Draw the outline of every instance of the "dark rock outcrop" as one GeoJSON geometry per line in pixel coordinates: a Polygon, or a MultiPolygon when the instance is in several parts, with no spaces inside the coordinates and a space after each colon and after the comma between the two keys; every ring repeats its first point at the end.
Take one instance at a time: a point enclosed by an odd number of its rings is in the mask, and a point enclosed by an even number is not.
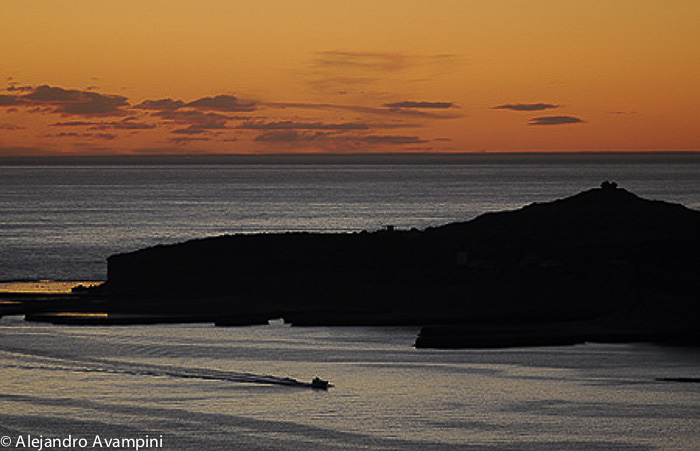
{"type": "MultiPolygon", "coordinates": [[[[495,324],[493,331],[506,325],[527,325],[535,342],[545,341],[559,329],[542,334],[539,325],[574,321],[577,329],[597,318],[615,318],[615,322],[595,323],[595,333],[603,336],[608,328],[633,331],[648,328],[685,331],[700,311],[700,213],[676,204],[646,200],[607,182],[601,187],[548,203],[534,204],[512,211],[485,214],[473,220],[420,231],[385,230],[374,232],[331,234],[294,233],[221,236],[111,256],[108,260],[108,281],[100,290],[115,311],[169,311],[181,313],[206,311],[226,323],[237,324],[236,318],[285,318],[298,325],[360,325],[495,324]]],[[[438,331],[429,328],[417,345],[432,346],[440,342],[438,331]]],[[[474,335],[451,332],[452,347],[474,335]]],[[[526,336],[516,328],[502,337],[526,336]]],[[[585,339],[586,334],[577,334],[573,341],[585,339]]]]}

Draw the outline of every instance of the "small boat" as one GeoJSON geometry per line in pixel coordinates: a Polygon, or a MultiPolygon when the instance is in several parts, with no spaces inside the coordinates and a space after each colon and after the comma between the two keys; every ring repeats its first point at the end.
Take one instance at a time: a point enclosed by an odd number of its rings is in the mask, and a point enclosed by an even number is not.
{"type": "Polygon", "coordinates": [[[326,389],[330,387],[329,381],[325,380],[322,379],[318,377],[314,377],[311,382],[311,386],[312,388],[321,389],[326,389]]]}

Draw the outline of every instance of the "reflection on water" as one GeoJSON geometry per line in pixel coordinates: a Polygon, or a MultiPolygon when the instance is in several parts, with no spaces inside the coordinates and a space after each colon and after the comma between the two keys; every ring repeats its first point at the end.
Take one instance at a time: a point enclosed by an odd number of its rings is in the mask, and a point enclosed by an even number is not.
{"type": "Polygon", "coordinates": [[[454,447],[480,449],[698,449],[700,445],[700,385],[656,381],[660,377],[693,377],[700,374],[700,358],[696,350],[637,345],[589,345],[557,348],[475,351],[437,351],[412,349],[416,329],[252,327],[246,328],[216,328],[206,325],[178,325],[135,327],[63,327],[23,323],[15,318],[0,319],[0,378],[0,433],[49,435],[86,434],[163,434],[166,448],[251,449],[356,448],[417,449],[454,447]],[[286,385],[255,383],[290,378],[306,381],[317,375],[336,385],[327,392],[286,385]]]}
{"type": "Polygon", "coordinates": [[[71,293],[72,289],[78,286],[89,287],[96,286],[102,282],[92,281],[64,281],[43,280],[30,282],[0,282],[0,293],[20,293],[43,294],[62,294],[71,293]]]}

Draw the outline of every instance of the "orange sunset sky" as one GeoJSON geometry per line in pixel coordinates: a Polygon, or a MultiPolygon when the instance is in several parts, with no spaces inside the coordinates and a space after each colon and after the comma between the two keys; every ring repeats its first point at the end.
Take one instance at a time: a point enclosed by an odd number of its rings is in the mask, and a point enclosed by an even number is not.
{"type": "Polygon", "coordinates": [[[341,153],[396,152],[603,151],[700,150],[700,1],[694,0],[226,0],[60,0],[3,0],[0,22],[0,156],[63,154],[170,154],[322,152],[341,153]]]}

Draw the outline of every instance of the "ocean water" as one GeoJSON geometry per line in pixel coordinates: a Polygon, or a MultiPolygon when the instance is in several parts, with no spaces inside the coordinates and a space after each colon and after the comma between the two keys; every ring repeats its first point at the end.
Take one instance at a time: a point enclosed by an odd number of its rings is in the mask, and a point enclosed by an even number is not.
{"type": "Polygon", "coordinates": [[[307,164],[291,165],[154,165],[0,166],[0,280],[72,279],[103,280],[106,276],[106,256],[154,245],[229,233],[296,231],[330,232],[372,230],[391,225],[402,228],[420,228],[473,218],[484,212],[518,208],[528,203],[552,200],[600,185],[603,180],[613,180],[641,196],[681,203],[700,210],[700,160],[680,163],[603,163],[597,162],[545,164],[538,162],[511,164],[364,165],[360,164],[332,165],[307,164]]]}
{"type": "MultiPolygon", "coordinates": [[[[700,384],[659,381],[663,378],[700,378],[700,354],[697,349],[634,344],[488,350],[417,350],[412,347],[418,328],[295,328],[282,325],[220,329],[208,324],[106,327],[57,326],[24,322],[20,316],[0,318],[0,444],[9,448],[39,449],[25,445],[31,437],[58,440],[84,438],[86,445],[67,449],[117,449],[104,446],[105,439],[160,439],[147,449],[452,449],[499,450],[700,449],[700,384]],[[308,382],[317,375],[335,384],[326,392],[287,384],[287,378],[308,382]],[[98,436],[103,446],[93,446],[98,436]]],[[[700,165],[693,163],[623,163],[410,165],[152,165],[0,166],[0,280],[71,279],[104,279],[107,255],[152,245],[226,233],[301,230],[325,232],[371,230],[390,224],[403,228],[423,227],[472,218],[487,211],[517,208],[527,203],[567,196],[610,179],[642,196],[677,202],[700,210],[700,165]]]]}
{"type": "Polygon", "coordinates": [[[163,449],[461,449],[489,450],[650,449],[697,450],[700,446],[700,385],[657,381],[664,377],[698,377],[700,362],[697,349],[665,348],[648,345],[584,345],[565,347],[477,351],[461,350],[417,350],[411,347],[417,328],[301,328],[266,326],[242,328],[218,328],[208,325],[180,325],[125,327],[63,327],[29,324],[12,317],[0,319],[0,434],[16,442],[19,436],[69,437],[136,438],[162,436],[163,449]],[[307,382],[316,375],[329,379],[335,386],[326,391],[275,384],[286,376],[307,382]]]}

